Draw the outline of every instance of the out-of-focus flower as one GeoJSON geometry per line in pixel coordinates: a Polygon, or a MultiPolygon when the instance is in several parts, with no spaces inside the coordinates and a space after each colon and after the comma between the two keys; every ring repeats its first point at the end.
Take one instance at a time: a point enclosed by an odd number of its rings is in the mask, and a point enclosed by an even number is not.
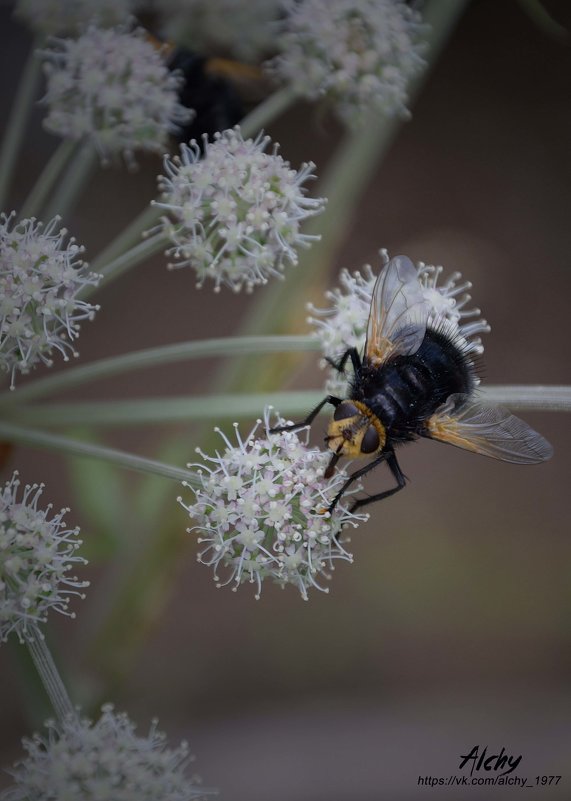
{"type": "Polygon", "coordinates": [[[252,62],[270,53],[274,48],[276,25],[281,9],[281,0],[155,0],[155,5],[162,20],[162,32],[166,39],[204,55],[232,55],[241,60],[252,62]]]}
{"type": "MultiPolygon", "coordinates": [[[[262,433],[260,420],[243,440],[235,423],[236,444],[232,444],[222,433],[226,450],[212,457],[198,451],[205,463],[188,466],[199,471],[201,489],[194,489],[187,484],[194,494],[194,502],[189,505],[178,499],[195,523],[188,532],[197,531],[202,548],[197,561],[213,567],[218,587],[234,583],[234,590],[243,582],[254,583],[258,599],[264,579],[271,578],[283,587],[288,584],[295,585],[305,601],[311,588],[328,592],[321,582],[328,579],[337,559],[352,562],[352,557],[343,546],[343,530],[369,518],[365,513],[351,514],[346,505],[348,498],[361,487],[357,482],[344,496],[330,515],[326,510],[348,476],[342,469],[328,479],[323,478],[332,453],[307,446],[307,431],[270,433],[270,411],[265,410],[262,433]],[[222,584],[218,574],[221,570],[228,575],[222,584]]],[[[274,425],[282,425],[286,422],[277,415],[274,425]]]]}
{"type": "Polygon", "coordinates": [[[78,294],[83,287],[97,284],[99,276],[89,272],[86,265],[79,257],[84,250],[71,237],[65,245],[66,229],[57,230],[61,219],[57,216],[44,226],[33,218],[14,223],[15,213],[8,215],[0,214],[0,369],[11,374],[12,389],[16,372],[25,373],[40,362],[51,366],[53,350],[58,350],[67,362],[70,354],[77,356],[72,344],[79,334],[79,321],[87,319],[91,320],[99,307],[78,299],[78,294]]]}
{"type": "Polygon", "coordinates": [[[187,121],[193,113],[181,105],[178,99],[178,91],[182,78],[168,70],[163,54],[147,39],[143,30],[106,29],[90,26],[87,31],[76,39],[55,40],[53,48],[42,51],[47,79],[47,90],[43,102],[49,107],[43,126],[50,132],[65,138],[91,141],[104,161],[122,153],[129,165],[134,163],[133,152],[140,150],[163,153],[166,148],[168,135],[177,131],[178,125],[187,121]]]}
{"type": "Polygon", "coordinates": [[[85,719],[69,718],[62,723],[48,722],[46,735],[23,740],[27,755],[12,771],[14,784],[0,795],[1,801],[187,801],[204,798],[207,791],[201,789],[196,778],[187,774],[187,766],[190,759],[188,745],[184,742],[175,749],[167,747],[165,735],[156,729],[157,723],[153,722],[146,736],[136,736],[134,725],[125,713],[115,713],[111,704],[103,706],[101,716],[95,724],[85,719]]]}
{"type": "Polygon", "coordinates": [[[407,116],[408,84],[424,65],[422,39],[426,31],[419,14],[401,0],[290,0],[286,4],[288,11],[280,41],[280,54],[269,65],[270,72],[310,99],[326,97],[349,125],[358,125],[375,110],[391,115],[407,116]]]}
{"type": "Polygon", "coordinates": [[[77,537],[79,529],[68,529],[63,518],[70,509],[64,509],[52,516],[51,504],[42,510],[38,508],[38,502],[42,494],[43,485],[26,485],[20,496],[18,474],[14,473],[12,479],[6,483],[0,494],[0,641],[5,641],[12,631],[24,642],[30,628],[46,621],[48,613],[51,609],[72,617],[76,616],[68,610],[71,595],[84,597],[80,590],[88,586],[88,582],[67,575],[73,564],[86,564],[86,560],[74,554],[81,544],[77,537]]]}
{"type": "MultiPolygon", "coordinates": [[[[324,357],[321,366],[330,368],[329,378],[326,385],[328,392],[345,396],[347,388],[347,379],[332,368],[324,358],[336,361],[351,347],[356,347],[359,352],[363,351],[373,290],[377,278],[370,265],[364,265],[362,272],[342,270],[340,277],[340,287],[325,293],[332,306],[328,309],[318,309],[310,304],[309,309],[313,316],[307,319],[315,328],[315,335],[321,343],[324,357]]],[[[429,325],[436,325],[439,320],[446,320],[456,338],[462,338],[462,351],[470,357],[478,356],[483,353],[483,345],[479,334],[490,332],[488,322],[480,318],[480,309],[466,309],[472,297],[466,292],[472,287],[470,282],[460,282],[461,276],[459,272],[452,273],[446,281],[438,283],[444,269],[440,266],[436,267],[419,262],[417,266],[418,276],[429,311],[429,325]]],[[[384,266],[390,259],[386,250],[380,250],[384,266]]]]}
{"type": "Polygon", "coordinates": [[[138,0],[18,0],[14,13],[30,26],[37,33],[46,35],[63,34],[77,35],[83,32],[90,23],[95,23],[102,27],[110,27],[126,22],[138,4],[138,0]]]}
{"type": "Polygon", "coordinates": [[[255,285],[266,284],[269,276],[281,276],[285,265],[298,262],[297,248],[319,237],[300,234],[300,221],[323,211],[325,200],[306,197],[302,184],[312,176],[313,164],[304,164],[298,173],[277,154],[277,144],[269,154],[265,152],[271,140],[267,135],[244,141],[237,127],[216,135],[213,142],[204,141],[204,152],[202,156],[198,144],[181,145],[180,157],[165,157],[165,175],[158,177],[162,200],[156,204],[168,211],[172,219],[163,218],[163,231],[174,244],[166,253],[177,261],[169,267],[191,266],[197,273],[197,286],[201,288],[207,278],[214,281],[216,292],[223,283],[238,292],[244,285],[249,292],[255,285]]]}

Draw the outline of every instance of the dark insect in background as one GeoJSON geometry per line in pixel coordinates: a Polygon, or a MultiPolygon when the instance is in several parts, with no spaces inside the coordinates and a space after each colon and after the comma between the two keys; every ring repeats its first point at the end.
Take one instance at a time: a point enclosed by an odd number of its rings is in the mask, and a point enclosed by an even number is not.
{"type": "Polygon", "coordinates": [[[466,351],[465,341],[446,319],[432,319],[415,266],[408,257],[398,256],[390,260],[381,272],[374,286],[363,357],[355,347],[348,349],[334,367],[342,373],[349,359],[354,370],[348,399],[327,395],[302,422],[274,428],[274,432],[297,429],[310,425],[324,405],[329,404],[336,408],[325,439],[333,454],[325,475],[330,478],[340,457],[371,457],[367,464],[350,475],[329,506],[331,512],[352,483],[385,461],[396,481],[395,487],[355,501],[351,511],[393,495],[404,487],[406,480],[395,455],[395,447],[423,436],[507,462],[526,464],[542,462],[552,457],[552,447],[543,437],[503,407],[484,403],[476,398],[477,379],[475,366],[466,351]]]}

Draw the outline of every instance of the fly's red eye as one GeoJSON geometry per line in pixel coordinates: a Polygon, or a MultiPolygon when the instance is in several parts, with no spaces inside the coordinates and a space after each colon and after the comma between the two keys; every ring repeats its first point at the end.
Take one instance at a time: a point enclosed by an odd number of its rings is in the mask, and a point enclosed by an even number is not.
{"type": "Polygon", "coordinates": [[[379,448],[380,442],[378,433],[374,426],[370,425],[365,433],[361,442],[361,452],[366,453],[373,453],[379,448]]]}
{"type": "Polygon", "coordinates": [[[343,402],[336,407],[334,414],[334,420],[340,420],[348,418],[353,417],[359,414],[359,410],[350,402],[343,402]]]}

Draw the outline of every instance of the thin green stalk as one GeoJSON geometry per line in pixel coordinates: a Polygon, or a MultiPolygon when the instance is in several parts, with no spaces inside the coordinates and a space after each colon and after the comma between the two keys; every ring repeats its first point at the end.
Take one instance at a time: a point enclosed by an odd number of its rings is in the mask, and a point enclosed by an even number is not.
{"type": "Polygon", "coordinates": [[[480,389],[479,393],[486,402],[502,404],[513,410],[532,411],[571,412],[571,386],[514,385],[498,386],[491,385],[480,389]]]}
{"type": "Polygon", "coordinates": [[[63,169],[70,160],[74,153],[77,147],[77,143],[71,140],[64,139],[56,149],[47,163],[21,208],[20,218],[28,218],[34,216],[38,216],[46,200],[53,188],[54,184],[59,177],[63,169]]]}
{"type": "Polygon", "coordinates": [[[290,87],[285,87],[271,95],[249,113],[240,123],[240,129],[243,137],[246,138],[257,135],[264,127],[272,122],[279,117],[294,103],[298,96],[290,87]]]}
{"type": "Polygon", "coordinates": [[[83,366],[67,368],[55,374],[32,381],[16,391],[7,391],[0,394],[0,407],[10,407],[24,403],[92,381],[126,373],[128,371],[168,364],[172,364],[189,359],[198,359],[241,354],[253,354],[298,351],[311,351],[318,350],[320,346],[317,339],[307,336],[228,337],[186,342],[137,351],[99,360],[83,366]]]}
{"type": "Polygon", "coordinates": [[[103,460],[137,472],[150,473],[178,481],[186,481],[191,484],[198,486],[196,477],[192,472],[137,455],[45,432],[32,428],[19,426],[6,422],[0,422],[0,440],[17,443],[23,445],[56,451],[77,456],[83,456],[103,460]]]}
{"type": "Polygon", "coordinates": [[[61,403],[18,407],[9,418],[19,424],[63,427],[87,425],[94,426],[128,426],[155,423],[172,423],[211,420],[236,420],[261,416],[264,406],[270,404],[284,414],[304,415],[323,398],[323,391],[277,392],[276,393],[207,395],[203,397],[163,397],[131,400],[61,403]]]}
{"type": "Polygon", "coordinates": [[[126,252],[133,247],[140,243],[143,234],[157,224],[163,211],[158,207],[153,205],[149,205],[125,228],[121,232],[113,241],[103,249],[91,263],[92,269],[96,272],[102,273],[107,265],[113,262],[119,256],[126,252]]]}
{"type": "Polygon", "coordinates": [[[8,210],[6,206],[6,199],[9,187],[31,113],[39,85],[41,74],[41,64],[36,55],[34,43],[30,52],[16,92],[14,103],[0,149],[0,209],[8,210]]]}
{"type": "Polygon", "coordinates": [[[99,273],[102,277],[97,286],[89,285],[81,294],[81,298],[84,299],[91,297],[96,291],[107,285],[133,267],[142,263],[148,258],[167,246],[167,241],[162,233],[158,233],[145,239],[131,249],[118,256],[112,261],[108,263],[102,268],[98,268],[92,264],[91,266],[94,271],[99,273]]]}
{"type": "MultiPolygon", "coordinates": [[[[178,423],[182,421],[205,421],[237,420],[258,417],[266,405],[271,405],[285,416],[304,417],[323,397],[323,390],[285,391],[269,393],[228,394],[210,395],[202,397],[163,397],[117,401],[79,402],[20,407],[14,410],[10,418],[19,423],[47,426],[90,425],[95,426],[126,426],[156,423],[178,423]]],[[[487,402],[504,404],[514,410],[531,411],[571,411],[571,387],[557,386],[548,387],[520,386],[490,386],[480,392],[480,397],[487,402]]]]}
{"type": "Polygon", "coordinates": [[[29,630],[26,639],[26,644],[53,708],[59,720],[64,721],[77,715],[76,711],[70,699],[45,640],[39,628],[34,625],[29,630]]]}
{"type": "Polygon", "coordinates": [[[71,161],[62,179],[47,205],[45,212],[46,219],[50,219],[57,214],[65,219],[87,183],[98,161],[97,153],[91,142],[85,142],[71,161]]]}

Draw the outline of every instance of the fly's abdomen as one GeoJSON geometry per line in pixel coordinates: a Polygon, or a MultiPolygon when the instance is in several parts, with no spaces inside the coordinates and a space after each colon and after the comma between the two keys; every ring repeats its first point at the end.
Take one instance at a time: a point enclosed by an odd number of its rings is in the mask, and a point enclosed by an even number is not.
{"type": "Polygon", "coordinates": [[[474,387],[475,379],[473,366],[459,346],[443,333],[429,330],[417,352],[409,356],[398,356],[376,369],[368,365],[363,365],[363,374],[355,379],[352,397],[365,403],[383,424],[394,441],[413,439],[419,434],[426,420],[454,393],[470,394],[474,387]]]}

